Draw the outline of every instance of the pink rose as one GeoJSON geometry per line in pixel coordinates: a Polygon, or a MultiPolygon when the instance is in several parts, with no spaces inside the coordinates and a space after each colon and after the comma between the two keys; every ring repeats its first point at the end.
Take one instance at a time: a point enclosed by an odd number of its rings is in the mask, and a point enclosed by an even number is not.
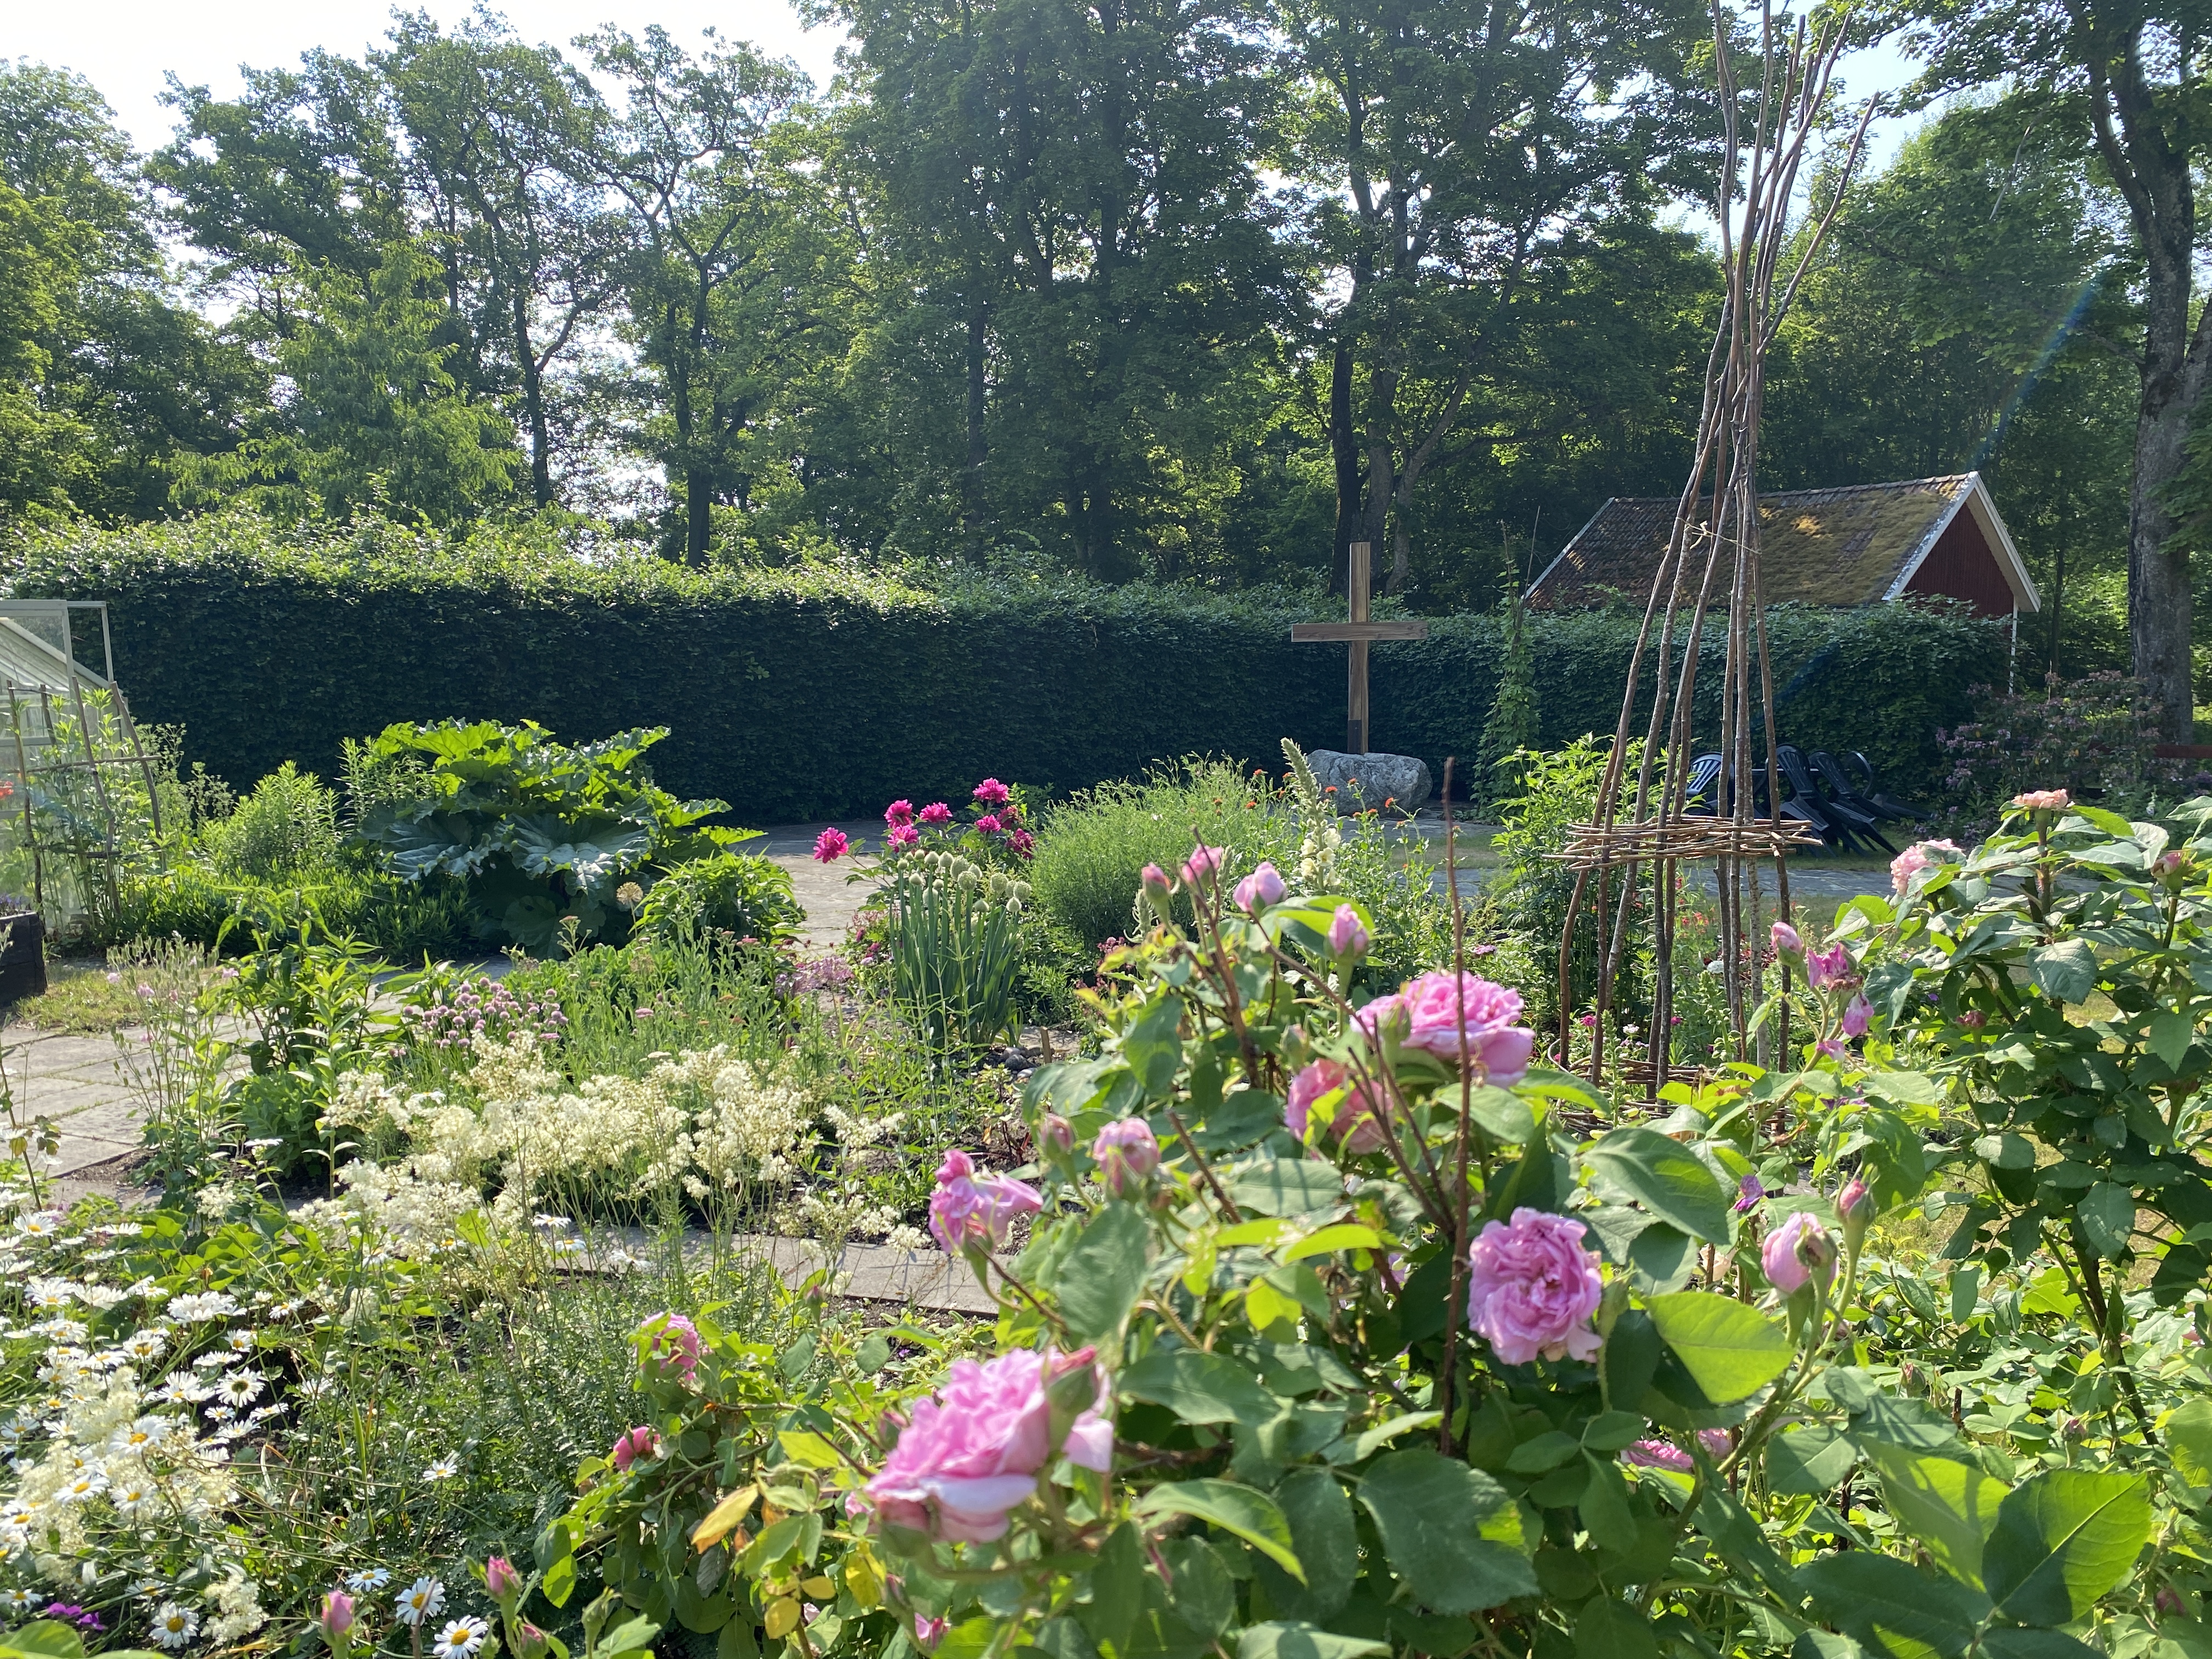
{"type": "Polygon", "coordinates": [[[1456,1060],[1460,1054],[1462,1021],[1464,1018],[1466,1051],[1470,1062],[1481,1067],[1490,1083],[1509,1086],[1521,1081],[1527,1073],[1535,1034],[1516,1024],[1523,1009],[1519,994],[1474,975],[1440,970],[1421,975],[1396,994],[1367,1004],[1353,1018],[1379,1044],[1385,1021],[1401,1018],[1407,1027],[1403,1046],[1421,1048],[1443,1059],[1456,1060]]]}
{"type": "Polygon", "coordinates": [[[1839,941],[1825,951],[1808,951],[1806,956],[1806,972],[1808,984],[1813,990],[1819,991],[1851,978],[1852,965],[1846,946],[1839,941]]]}
{"type": "Polygon", "coordinates": [[[1225,849],[1207,846],[1200,843],[1182,867],[1182,874],[1186,884],[1196,887],[1214,876],[1219,870],[1225,858],[1225,849]]]}
{"type": "Polygon", "coordinates": [[[1322,1097],[1340,1090],[1348,1091],[1338,1109],[1331,1127],[1346,1152],[1358,1156],[1379,1149],[1383,1144],[1385,1132],[1382,1118],[1364,1089],[1357,1085],[1352,1069],[1334,1060],[1320,1059],[1310,1063],[1292,1078],[1285,1106],[1285,1126],[1298,1139],[1304,1140],[1312,1105],[1322,1097]]]}
{"type": "Polygon", "coordinates": [[[994,777],[987,777],[973,790],[973,799],[990,807],[1003,806],[1009,799],[1010,793],[1008,787],[994,777]]]}
{"type": "Polygon", "coordinates": [[[2070,805],[2070,798],[2067,790],[2063,789],[2027,792],[2013,798],[2011,804],[2015,808],[2031,811],[2053,811],[2063,809],[2070,805]]]}
{"type": "Polygon", "coordinates": [[[884,817],[886,824],[894,828],[910,825],[915,817],[915,809],[910,800],[901,799],[892,802],[884,809],[884,817]]]}
{"type": "Polygon", "coordinates": [[[1272,862],[1263,862],[1236,886],[1234,896],[1239,908],[1255,915],[1268,907],[1280,902],[1286,893],[1285,883],[1272,862]]]}
{"type": "Polygon", "coordinates": [[[644,1356],[647,1366],[664,1376],[674,1374],[688,1383],[693,1380],[702,1347],[696,1326],[686,1317],[671,1311],[648,1321],[640,1334],[647,1338],[644,1356]]]}
{"type": "Polygon", "coordinates": [[[1585,1247],[1583,1222],[1522,1206],[1514,1212],[1510,1224],[1491,1221],[1469,1249],[1471,1272],[1468,1310],[1471,1329],[1488,1340],[1501,1362],[1528,1364],[1538,1358],[1587,1360],[1596,1355],[1601,1341],[1590,1324],[1604,1291],[1596,1254],[1585,1247]]]}
{"type": "Polygon", "coordinates": [[[969,1157],[957,1149],[948,1152],[937,1173],[937,1187],[929,1204],[931,1231],[948,1254],[960,1255],[968,1248],[1002,1248],[1017,1216],[1040,1212],[1043,1200],[1036,1189],[1013,1177],[988,1172],[978,1175],[969,1157]]]}
{"type": "MultiPolygon", "coordinates": [[[[1057,1455],[1102,1474],[1111,1468],[1112,1429],[1095,1405],[1074,1419],[1060,1447],[1052,1445],[1048,1383],[1061,1373],[1093,1365],[1091,1349],[1065,1356],[1019,1349],[983,1363],[957,1359],[939,1394],[920,1401],[882,1468],[864,1487],[885,1521],[951,1541],[988,1542],[1006,1534],[1008,1512],[1036,1492],[1038,1477],[1057,1455]]],[[[1102,1379],[1097,1401],[1107,1399],[1102,1379]]]]}
{"type": "Polygon", "coordinates": [[[952,816],[951,810],[945,803],[935,802],[923,807],[919,814],[920,821],[923,823],[933,826],[942,826],[950,823],[952,816]]]}
{"type": "Polygon", "coordinates": [[[1340,905],[1334,913],[1328,935],[1330,950],[1337,956],[1356,957],[1365,954],[1371,942],[1367,930],[1355,910],[1349,905],[1340,905]]]}
{"type": "Polygon", "coordinates": [[[1150,1182],[1160,1163],[1160,1150],[1154,1133],[1143,1118],[1132,1116],[1109,1123],[1099,1131],[1091,1154],[1100,1167],[1104,1183],[1113,1196],[1125,1198],[1138,1194],[1150,1182]]]}
{"type": "Polygon", "coordinates": [[[1958,857],[1961,851],[1952,841],[1943,839],[1914,842],[1892,861],[1890,867],[1894,891],[1902,894],[1907,890],[1913,877],[1939,862],[1932,854],[1940,851],[1958,857]]]}
{"type": "Polygon", "coordinates": [[[1838,1193],[1836,1205],[1838,1218],[1846,1227],[1871,1219],[1874,1213],[1874,1200],[1869,1188],[1862,1177],[1855,1174],[1838,1193]]]}
{"type": "Polygon", "coordinates": [[[815,860],[825,863],[833,862],[846,854],[849,846],[848,837],[842,831],[831,826],[823,830],[817,837],[811,855],[815,860]]]}
{"type": "Polygon", "coordinates": [[[617,1438],[610,1452],[611,1458],[618,1472],[628,1473],[635,1461],[657,1457],[660,1452],[657,1432],[648,1425],[636,1425],[617,1438]]]}
{"type": "Polygon", "coordinates": [[[488,1594],[496,1601],[504,1603],[508,1598],[519,1595],[523,1589],[521,1577],[507,1557],[494,1554],[485,1563],[485,1584],[488,1594]]]}
{"type": "Polygon", "coordinates": [[[1797,953],[1804,949],[1803,940],[1795,927],[1786,921],[1778,921],[1772,924],[1770,934],[1772,948],[1778,953],[1797,953]]]}
{"type": "Polygon", "coordinates": [[[1694,1463],[1689,1454],[1669,1441],[1658,1438],[1643,1438],[1634,1442],[1621,1450],[1620,1462],[1633,1466],[1659,1468],[1683,1474],[1693,1473],[1694,1463]]]}
{"type": "Polygon", "coordinates": [[[1796,1211],[1785,1218],[1761,1243],[1761,1267],[1770,1283],[1787,1296],[1804,1287],[1816,1268],[1825,1284],[1836,1260],[1836,1249],[1827,1231],[1808,1212],[1796,1211]]]}
{"type": "Polygon", "coordinates": [[[1072,1154],[1074,1144],[1073,1126],[1067,1119],[1055,1113],[1047,1112],[1040,1118],[1035,1136],[1037,1149],[1049,1158],[1064,1159],[1072,1154]]]}

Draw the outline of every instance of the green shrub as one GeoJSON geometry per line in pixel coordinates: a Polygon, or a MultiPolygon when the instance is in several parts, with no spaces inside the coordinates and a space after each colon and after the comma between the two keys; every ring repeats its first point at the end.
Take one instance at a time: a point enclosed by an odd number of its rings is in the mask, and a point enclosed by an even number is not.
{"type": "Polygon", "coordinates": [[[805,916],[794,896],[790,872],[768,858],[724,851],[674,866],[655,879],[632,915],[634,933],[647,937],[717,930],[774,945],[793,938],[805,916]]]}
{"type": "Polygon", "coordinates": [[[337,856],[336,796],[313,774],[301,772],[289,760],[263,779],[228,816],[209,824],[202,838],[216,866],[226,874],[268,880],[293,874],[308,867],[327,867],[337,856]]]}
{"type": "Polygon", "coordinates": [[[412,882],[444,875],[466,883],[475,932],[482,939],[544,951],[566,934],[592,940],[614,921],[617,889],[636,870],[707,855],[739,837],[738,831],[704,826],[701,820],[726,808],[720,800],[681,800],[655,786],[641,757],[667,728],[641,728],[579,745],[561,744],[533,721],[516,726],[451,721],[432,726],[391,725],[355,758],[362,769],[381,766],[389,778],[409,759],[421,763],[420,791],[411,798],[386,799],[361,814],[352,833],[355,843],[371,850],[392,873],[412,882]]]}
{"type": "Polygon", "coordinates": [[[1025,884],[951,852],[907,852],[888,863],[883,890],[891,994],[912,1018],[926,1045],[934,1053],[957,1046],[977,1047],[1013,1034],[1018,1028],[1017,991],[1020,966],[1019,925],[1030,891],[1025,884]]]}
{"type": "MultiPolygon", "coordinates": [[[[106,531],[82,522],[27,532],[0,556],[0,580],[15,593],[106,599],[123,678],[141,719],[186,725],[195,757],[230,778],[260,776],[287,758],[334,774],[345,736],[470,712],[573,731],[669,726],[656,767],[671,789],[731,799],[761,823],[872,813],[893,797],[944,798],[987,770],[1079,787],[1193,750],[1269,756],[1281,737],[1334,746],[1344,728],[1342,652],[1291,642],[1288,625],[1316,615],[1316,596],[1274,591],[1229,596],[1141,584],[1111,588],[1074,578],[929,573],[931,586],[835,567],[699,571],[644,556],[586,558],[544,528],[483,527],[460,542],[374,520],[287,531],[255,518],[218,516],[106,531]]],[[[1802,746],[1864,750],[1900,795],[1932,783],[1940,763],[1934,732],[1968,717],[1968,687],[2005,680],[2005,629],[1951,608],[1913,604],[1828,612],[1780,606],[1768,618],[1784,733],[1802,746]]],[[[1501,617],[1437,617],[1428,639],[1373,650],[1376,747],[1472,765],[1493,703],[1504,651],[1501,617]]],[[[1639,617],[1602,613],[1530,616],[1530,650],[1545,744],[1613,730],[1639,617]]],[[[1712,726],[1718,676],[1708,674],[1699,725],[1712,726]]],[[[1718,661],[1722,635],[1716,623],[1706,660],[1718,661]]]]}
{"type": "Polygon", "coordinates": [[[136,939],[178,939],[234,952],[247,948],[252,923],[272,928],[301,908],[311,909],[331,934],[353,937],[393,962],[476,951],[465,896],[459,883],[449,879],[409,884],[374,871],[340,865],[323,867],[307,878],[270,882],[228,876],[189,852],[165,867],[137,873],[124,883],[121,911],[113,930],[99,942],[113,945],[136,939]]]}
{"type": "MultiPolygon", "coordinates": [[[[1591,821],[1612,744],[1585,737],[1553,751],[1525,751],[1513,757],[1520,775],[1519,794],[1501,803],[1502,827],[1491,845],[1501,860],[1490,885],[1504,926],[1539,946],[1534,953],[1538,978],[1522,988],[1534,1013],[1547,1027],[1557,1021],[1559,954],[1577,872],[1553,856],[1564,847],[1569,824],[1591,821]]],[[[1577,915],[1570,961],[1571,995],[1578,1008],[1595,997],[1598,951],[1595,888],[1592,883],[1577,915]]],[[[1650,930],[1640,925],[1631,932],[1626,955],[1633,957],[1650,930]]]]}

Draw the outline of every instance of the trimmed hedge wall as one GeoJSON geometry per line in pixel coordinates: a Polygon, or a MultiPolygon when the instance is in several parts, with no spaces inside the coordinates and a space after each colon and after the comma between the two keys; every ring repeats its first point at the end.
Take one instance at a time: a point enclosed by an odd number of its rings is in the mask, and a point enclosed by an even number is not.
{"type": "MultiPolygon", "coordinates": [[[[141,721],[182,725],[189,754],[242,787],[289,758],[330,775],[342,739],[402,720],[533,718],[570,739],[654,724],[672,729],[651,757],[659,780],[683,794],[720,796],[755,824],[873,814],[891,797],[948,798],[987,774],[1065,789],[1139,772],[1155,759],[1208,750],[1274,766],[1284,734],[1319,748],[1343,741],[1343,649],[1290,643],[1287,623],[1313,613],[1312,601],[1279,594],[1229,596],[1030,576],[949,577],[933,588],[844,568],[700,572],[629,554],[596,562],[538,530],[483,532],[459,544],[375,520],[319,531],[284,531],[246,516],[216,516],[110,532],[82,525],[24,534],[0,556],[0,579],[17,595],[107,599],[119,676],[141,721]]],[[[1901,793],[1933,781],[1936,727],[1966,717],[1969,686],[2004,678],[2002,630],[1948,610],[1893,607],[1838,612],[1778,611],[1771,622],[1785,736],[1804,745],[1864,749],[1901,793]]],[[[1476,753],[1503,650],[1495,618],[1437,618],[1429,641],[1375,648],[1374,744],[1430,760],[1476,753]]],[[[1636,618],[1588,614],[1534,617],[1540,700],[1547,742],[1613,727],[1636,618]]]]}

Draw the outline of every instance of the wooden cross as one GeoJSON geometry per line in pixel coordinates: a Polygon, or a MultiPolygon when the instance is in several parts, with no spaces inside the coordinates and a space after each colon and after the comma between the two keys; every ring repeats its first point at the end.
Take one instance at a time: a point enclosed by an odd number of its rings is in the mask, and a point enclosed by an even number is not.
{"type": "Polygon", "coordinates": [[[1350,622],[1293,623],[1291,636],[1295,642],[1346,642],[1349,644],[1347,753],[1369,753],[1369,647],[1376,640],[1423,640],[1428,636],[1428,623],[1420,620],[1374,621],[1370,619],[1370,544],[1362,541],[1350,544],[1350,622]]]}

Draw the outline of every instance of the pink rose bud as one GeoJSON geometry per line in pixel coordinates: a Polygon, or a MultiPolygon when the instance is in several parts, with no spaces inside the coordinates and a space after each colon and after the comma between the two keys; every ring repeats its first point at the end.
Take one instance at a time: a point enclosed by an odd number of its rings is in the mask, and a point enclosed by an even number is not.
{"type": "Polygon", "coordinates": [[[1185,883],[1194,887],[1197,887],[1213,878],[1218,873],[1225,858],[1225,850],[1200,843],[1183,866],[1182,872],[1185,883]]]}
{"type": "Polygon", "coordinates": [[[503,1556],[495,1555],[488,1559],[485,1566],[485,1584],[488,1594],[497,1602],[521,1593],[522,1579],[509,1560],[503,1556]]]}
{"type": "Polygon", "coordinates": [[[1972,1030],[1978,1030],[1984,1027],[1987,1022],[1985,1015],[1978,1010],[1968,1009],[1961,1012],[1958,1018],[1958,1024],[1963,1028],[1972,1030]]]}
{"type": "Polygon", "coordinates": [[[1538,1358],[1588,1360],[1595,1357],[1602,1341],[1591,1323],[1604,1294],[1597,1254],[1586,1247],[1583,1222],[1522,1206],[1514,1211],[1510,1224],[1490,1221],[1469,1249],[1468,1316],[1471,1329],[1488,1340],[1499,1360],[1509,1364],[1529,1364],[1538,1358]]]}
{"type": "Polygon", "coordinates": [[[356,1609],[354,1599],[343,1590],[334,1590],[325,1595],[317,1622],[328,1637],[335,1638],[345,1637],[354,1626],[356,1620],[356,1609]]]}
{"type": "Polygon", "coordinates": [[[1802,937],[1795,927],[1786,921],[1778,921],[1772,924],[1771,931],[1771,940],[1773,949],[1778,953],[1801,953],[1804,947],[1802,937]]]}
{"type": "Polygon", "coordinates": [[[1054,1113],[1045,1113],[1039,1121],[1036,1138],[1037,1147],[1045,1156],[1056,1159],[1064,1159],[1072,1155],[1074,1146],[1073,1125],[1065,1117],[1054,1113]]]}
{"type": "Polygon", "coordinates": [[[1863,1036],[1869,1028],[1873,1012],[1872,1006],[1863,992],[1855,994],[1844,1010],[1841,1018],[1841,1028],[1845,1037],[1854,1039],[1863,1036]]]}
{"type": "Polygon", "coordinates": [[[1349,905],[1340,905],[1335,912],[1329,928],[1328,938],[1331,951],[1339,957],[1356,958],[1365,955],[1371,942],[1367,930],[1355,910],[1349,905]]]}
{"type": "Polygon", "coordinates": [[[518,1622],[514,1632],[518,1659],[544,1659],[550,1651],[550,1640],[544,1631],[527,1620],[518,1622]]]}
{"type": "Polygon", "coordinates": [[[1836,1204],[1838,1218],[1847,1225],[1855,1219],[1863,1220],[1872,1217],[1874,1202],[1870,1190],[1863,1178],[1854,1175],[1838,1193],[1836,1204]]]}
{"type": "Polygon", "coordinates": [[[1146,864],[1140,873],[1140,884],[1147,895],[1157,903],[1164,903],[1170,890],[1170,878],[1158,864],[1146,864]]]}
{"type": "Polygon", "coordinates": [[[1272,863],[1263,861],[1254,872],[1242,880],[1235,889],[1235,900],[1241,909],[1255,915],[1268,907],[1280,902],[1287,892],[1285,882],[1272,863]]]}
{"type": "Polygon", "coordinates": [[[1809,1212],[1794,1212],[1762,1242],[1761,1265],[1768,1281],[1787,1296],[1802,1288],[1817,1272],[1823,1284],[1830,1278],[1837,1255],[1835,1245],[1826,1230],[1809,1212]]]}
{"type": "Polygon", "coordinates": [[[1142,1118],[1133,1117],[1112,1121],[1101,1130],[1092,1147],[1092,1157],[1099,1165],[1107,1190],[1117,1198],[1128,1198],[1141,1193],[1152,1180],[1160,1164],[1160,1152],[1154,1133],[1142,1118]]]}
{"type": "Polygon", "coordinates": [[[618,1471],[627,1474],[638,1459],[650,1460],[659,1455],[659,1441],[657,1432],[648,1425],[636,1425],[618,1437],[611,1450],[611,1459],[618,1471]]]}

